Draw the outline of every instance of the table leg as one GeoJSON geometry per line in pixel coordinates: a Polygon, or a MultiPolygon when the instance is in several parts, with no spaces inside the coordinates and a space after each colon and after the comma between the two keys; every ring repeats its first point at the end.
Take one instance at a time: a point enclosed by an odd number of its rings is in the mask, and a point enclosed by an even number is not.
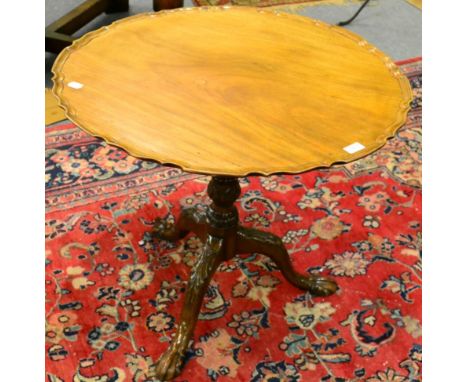
{"type": "Polygon", "coordinates": [[[334,293],[338,288],[336,283],[328,278],[312,275],[303,275],[297,272],[293,268],[286,249],[280,238],[272,234],[258,230],[241,227],[238,221],[238,213],[234,204],[240,193],[240,186],[237,178],[230,177],[214,176],[208,186],[208,194],[213,202],[205,213],[192,209],[183,210],[175,225],[169,225],[162,220],[157,220],[154,229],[154,234],[157,238],[174,241],[183,238],[190,232],[194,232],[205,242],[203,251],[192,270],[176,335],[166,352],[161,356],[156,365],[155,372],[156,377],[164,382],[172,379],[180,374],[185,353],[193,334],[205,292],[214,273],[220,263],[231,258],[237,253],[261,253],[271,258],[278,266],[286,279],[291,283],[301,289],[310,291],[313,295],[322,296],[327,296],[334,293]]]}
{"type": "Polygon", "coordinates": [[[265,255],[272,259],[279,268],[283,275],[290,283],[303,290],[308,290],[312,295],[319,296],[327,296],[335,293],[338,287],[334,281],[324,277],[311,275],[305,276],[295,271],[290,260],[289,255],[280,238],[270,233],[248,228],[239,227],[237,232],[235,252],[238,254],[243,253],[260,253],[265,255]]]}
{"type": "Polygon", "coordinates": [[[240,193],[240,188],[237,179],[225,177],[213,177],[208,187],[208,193],[213,202],[209,207],[206,214],[194,209],[187,209],[182,211],[181,215],[173,227],[158,219],[154,228],[154,235],[160,238],[173,241],[182,238],[190,232],[194,232],[205,242],[203,251],[192,270],[176,335],[168,349],[157,362],[155,370],[155,375],[159,380],[166,381],[173,379],[180,374],[184,355],[192,337],[201,306],[203,298],[213,274],[220,263],[234,255],[236,228],[238,224],[238,216],[234,203],[240,193]]]}
{"type": "Polygon", "coordinates": [[[213,274],[222,260],[224,247],[222,238],[220,238],[208,235],[205,244],[203,252],[192,270],[185,296],[184,305],[175,337],[166,352],[161,356],[156,365],[155,374],[157,378],[163,381],[167,381],[172,379],[180,374],[182,365],[182,361],[194,331],[195,325],[197,321],[203,298],[213,274]]]}

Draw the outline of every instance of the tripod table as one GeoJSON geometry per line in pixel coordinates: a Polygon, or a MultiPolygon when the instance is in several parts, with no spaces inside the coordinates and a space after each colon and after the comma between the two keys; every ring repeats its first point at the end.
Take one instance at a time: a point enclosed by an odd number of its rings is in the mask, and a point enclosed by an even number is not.
{"type": "Polygon", "coordinates": [[[305,17],[244,7],[210,7],[175,10],[134,16],[87,34],[62,51],[54,65],[54,92],[69,119],[88,132],[128,151],[131,155],[178,167],[186,171],[212,176],[207,192],[212,201],[205,213],[191,209],[184,210],[175,225],[171,226],[159,219],[155,224],[155,236],[162,240],[179,240],[192,231],[204,241],[204,250],[192,270],[176,335],[167,351],[160,358],[156,366],[156,374],[160,380],[170,380],[181,373],[183,357],[192,337],[204,294],[213,275],[220,263],[242,253],[262,253],[273,260],[290,283],[315,295],[326,296],[337,291],[337,284],[326,277],[302,274],[294,270],[281,238],[269,233],[240,226],[235,201],[240,196],[239,176],[298,173],[340,162],[350,162],[374,151],[385,143],[405,121],[412,97],[410,84],[390,58],[360,37],[346,30],[305,17]]]}

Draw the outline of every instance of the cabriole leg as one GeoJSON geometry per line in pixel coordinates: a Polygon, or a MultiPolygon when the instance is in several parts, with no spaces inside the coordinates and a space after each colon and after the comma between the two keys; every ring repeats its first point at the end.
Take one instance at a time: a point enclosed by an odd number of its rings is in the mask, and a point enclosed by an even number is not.
{"type": "Polygon", "coordinates": [[[272,234],[254,229],[239,227],[236,239],[236,253],[260,253],[265,255],[272,259],[279,268],[282,273],[287,280],[298,288],[309,291],[312,295],[319,296],[327,296],[335,293],[338,287],[334,281],[325,277],[310,275],[303,275],[295,271],[290,260],[289,255],[280,238],[272,234]]]}
{"type": "Polygon", "coordinates": [[[192,270],[185,296],[184,304],[176,335],[167,351],[161,356],[156,365],[155,374],[157,378],[163,381],[168,381],[174,378],[180,374],[182,365],[182,361],[194,331],[195,325],[197,321],[203,298],[212,277],[223,257],[223,239],[208,235],[205,244],[203,252],[192,270]]]}

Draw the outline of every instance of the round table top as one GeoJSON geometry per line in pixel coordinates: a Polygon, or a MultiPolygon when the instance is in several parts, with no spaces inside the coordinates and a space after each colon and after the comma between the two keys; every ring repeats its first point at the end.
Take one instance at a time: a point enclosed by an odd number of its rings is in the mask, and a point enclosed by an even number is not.
{"type": "Polygon", "coordinates": [[[360,37],[344,29],[305,17],[244,7],[210,7],[184,9],[139,15],[123,19],[84,36],[62,51],[54,65],[54,93],[70,119],[86,131],[128,151],[131,155],[177,166],[187,171],[204,174],[242,176],[250,174],[297,173],[339,162],[349,162],[370,153],[383,145],[405,121],[412,97],[409,82],[390,58],[360,37]]]}

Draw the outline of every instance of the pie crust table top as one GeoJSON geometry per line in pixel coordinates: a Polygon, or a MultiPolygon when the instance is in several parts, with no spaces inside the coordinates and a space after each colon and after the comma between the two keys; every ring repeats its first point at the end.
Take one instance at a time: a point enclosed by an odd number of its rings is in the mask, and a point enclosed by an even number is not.
{"type": "Polygon", "coordinates": [[[87,34],[62,51],[54,65],[54,93],[69,119],[88,132],[124,149],[134,156],[176,166],[190,172],[214,175],[243,176],[250,174],[297,173],[339,162],[349,162],[375,151],[404,124],[412,97],[409,82],[390,58],[362,38],[344,29],[305,17],[247,7],[210,7],[206,8],[190,8],[136,15],[116,22],[109,26],[87,34]]]}

